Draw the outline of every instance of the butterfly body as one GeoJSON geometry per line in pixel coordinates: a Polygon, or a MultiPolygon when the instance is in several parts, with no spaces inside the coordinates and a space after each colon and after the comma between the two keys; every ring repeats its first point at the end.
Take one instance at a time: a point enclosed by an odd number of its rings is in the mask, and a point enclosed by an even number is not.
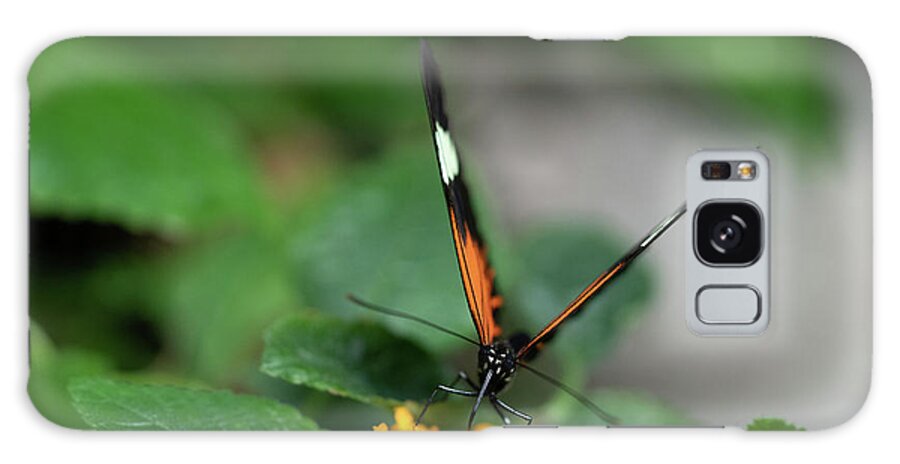
{"type": "Polygon", "coordinates": [[[512,380],[517,370],[516,355],[516,351],[512,344],[504,339],[501,339],[489,345],[483,345],[479,348],[478,357],[478,376],[480,384],[484,385],[489,371],[491,375],[487,391],[495,394],[501,392],[512,380]]]}

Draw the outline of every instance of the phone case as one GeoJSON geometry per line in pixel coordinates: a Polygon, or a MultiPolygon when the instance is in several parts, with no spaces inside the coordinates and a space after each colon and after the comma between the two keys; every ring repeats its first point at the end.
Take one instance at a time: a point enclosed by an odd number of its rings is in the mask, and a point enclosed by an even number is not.
{"type": "Polygon", "coordinates": [[[52,45],[37,57],[28,76],[30,100],[30,398],[42,416],[64,427],[112,430],[481,430],[492,426],[739,427],[751,430],[813,430],[837,426],[856,414],[868,393],[872,351],[872,115],[870,83],[864,64],[852,50],[832,40],[800,37],[637,37],[614,41],[544,41],[525,38],[72,38],[52,45]],[[687,324],[686,253],[692,218],[685,214],[685,165],[700,148],[764,152],[769,189],[767,253],[770,274],[765,331],[756,335],[702,336],[687,324]]]}

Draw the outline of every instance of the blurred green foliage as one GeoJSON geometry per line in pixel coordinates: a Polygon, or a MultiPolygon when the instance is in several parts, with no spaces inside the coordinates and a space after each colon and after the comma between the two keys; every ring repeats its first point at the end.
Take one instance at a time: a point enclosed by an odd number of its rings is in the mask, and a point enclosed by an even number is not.
{"type": "Polygon", "coordinates": [[[756,418],[752,423],[747,425],[746,429],[749,431],[805,431],[805,428],[799,427],[782,419],[776,418],[756,418]]]}
{"type": "MultiPolygon", "coordinates": [[[[622,254],[627,240],[587,226],[557,224],[553,226],[544,226],[529,233],[516,242],[513,253],[522,263],[510,284],[510,308],[521,313],[522,321],[520,326],[534,328],[543,326],[554,316],[562,302],[567,302],[577,295],[601,273],[597,263],[614,263],[622,254]]],[[[552,348],[576,371],[607,351],[616,339],[616,335],[626,330],[641,314],[652,294],[651,275],[643,263],[635,263],[618,282],[603,290],[602,294],[581,311],[565,329],[565,333],[553,339],[552,348]]],[[[580,374],[576,379],[583,382],[580,374]]]]}
{"type": "MultiPolygon", "coordinates": [[[[419,82],[417,43],[414,39],[259,38],[251,39],[84,38],[55,43],[38,57],[28,77],[31,98],[30,151],[31,253],[30,271],[31,371],[29,394],[42,415],[64,426],[109,429],[309,429],[317,426],[363,430],[389,417],[388,405],[425,398],[434,384],[474,360],[474,350],[451,337],[356,308],[343,298],[347,292],[413,313],[464,334],[472,333],[451,241],[419,82]]],[[[536,331],[630,244],[630,239],[596,225],[565,223],[539,226],[511,241],[477,203],[506,301],[502,318],[508,330],[536,331]]],[[[578,387],[586,387],[589,370],[646,308],[653,288],[650,269],[639,263],[561,333],[539,364],[578,387]]],[[[520,379],[522,392],[509,391],[516,405],[559,422],[591,423],[578,404],[530,378],[520,379]]],[[[651,397],[634,393],[598,391],[595,400],[632,422],[685,422],[678,414],[651,397]]],[[[452,402],[435,406],[431,420],[445,428],[460,428],[468,404],[452,402]]]]}
{"type": "MultiPolygon", "coordinates": [[[[599,405],[608,413],[618,420],[618,425],[627,426],[682,426],[691,424],[683,412],[679,411],[656,398],[643,392],[618,390],[600,390],[593,393],[590,398],[594,403],[599,405]]],[[[548,406],[548,416],[558,418],[556,422],[574,425],[590,425],[598,423],[596,416],[577,402],[567,401],[563,398],[558,398],[548,406]]]]}
{"type": "MultiPolygon", "coordinates": [[[[630,52],[650,57],[661,72],[672,76],[672,82],[681,86],[681,90],[706,100],[706,106],[723,114],[731,112],[770,128],[789,142],[788,158],[804,167],[801,173],[812,173],[832,164],[841,153],[838,127],[840,114],[839,97],[833,91],[827,67],[833,65],[827,55],[844,46],[835,42],[798,37],[670,37],[663,40],[649,37],[632,37],[622,43],[630,52]]],[[[745,141],[750,147],[767,143],[757,137],[745,141]]]]}

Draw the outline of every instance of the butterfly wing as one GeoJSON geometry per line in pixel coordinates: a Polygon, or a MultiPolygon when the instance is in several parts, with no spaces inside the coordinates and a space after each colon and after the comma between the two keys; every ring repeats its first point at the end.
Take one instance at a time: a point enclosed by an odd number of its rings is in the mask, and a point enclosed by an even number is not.
{"type": "Polygon", "coordinates": [[[464,181],[457,147],[450,135],[450,126],[444,107],[443,89],[435,60],[427,43],[423,41],[421,49],[422,75],[426,101],[441,178],[442,187],[449,213],[451,229],[463,284],[470,312],[481,344],[488,345],[502,332],[497,322],[497,313],[502,304],[502,299],[497,293],[494,282],[494,271],[489,263],[484,243],[478,230],[467,187],[464,181]]]}
{"type": "Polygon", "coordinates": [[[533,357],[553,337],[560,326],[575,315],[604,288],[618,276],[644,251],[686,212],[686,205],[683,204],[672,214],[658,224],[620,259],[592,282],[574,299],[570,302],[562,312],[517,351],[517,358],[521,360],[533,357]]]}

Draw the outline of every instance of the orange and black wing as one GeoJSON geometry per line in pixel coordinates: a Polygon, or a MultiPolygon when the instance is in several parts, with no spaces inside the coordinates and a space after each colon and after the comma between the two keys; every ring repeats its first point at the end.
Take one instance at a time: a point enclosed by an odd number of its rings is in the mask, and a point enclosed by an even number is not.
{"type": "Polygon", "coordinates": [[[467,187],[463,179],[461,165],[456,144],[451,138],[449,121],[444,107],[443,89],[438,72],[437,65],[427,44],[423,40],[421,50],[422,74],[426,101],[440,173],[442,186],[449,213],[450,223],[463,284],[471,315],[481,345],[491,344],[501,331],[497,321],[497,312],[502,304],[502,299],[497,293],[494,282],[494,272],[489,263],[484,242],[478,230],[467,187]]]}
{"type": "Polygon", "coordinates": [[[636,245],[632,248],[621,258],[586,287],[575,299],[571,301],[561,313],[526,343],[517,350],[517,358],[523,360],[533,357],[555,334],[561,325],[575,315],[604,288],[618,276],[622,274],[629,264],[633,261],[686,212],[686,205],[682,205],[679,209],[658,224],[636,245]]]}

